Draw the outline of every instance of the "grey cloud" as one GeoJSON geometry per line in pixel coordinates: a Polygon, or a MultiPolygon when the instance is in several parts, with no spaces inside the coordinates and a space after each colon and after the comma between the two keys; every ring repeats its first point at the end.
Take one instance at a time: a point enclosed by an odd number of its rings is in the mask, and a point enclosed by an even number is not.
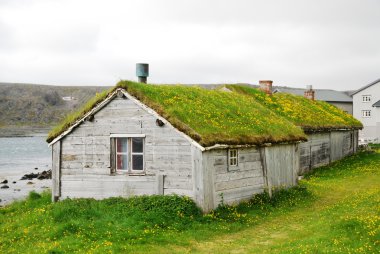
{"type": "MultiPolygon", "coordinates": [[[[13,60],[14,65],[3,65],[0,71],[9,79],[22,77],[31,78],[33,82],[47,82],[57,84],[100,84],[109,85],[117,82],[119,78],[128,79],[135,79],[135,62],[146,61],[151,64],[151,74],[150,81],[160,83],[205,83],[244,82],[255,83],[260,79],[273,79],[276,84],[302,86],[309,84],[322,88],[355,89],[374,79],[379,78],[380,54],[379,16],[380,1],[372,0],[357,1],[353,0],[314,1],[296,0],[283,1],[221,0],[215,1],[185,0],[115,1],[103,6],[98,3],[83,11],[83,21],[91,13],[93,8],[100,8],[100,14],[111,14],[114,23],[109,23],[102,15],[94,14],[92,23],[78,20],[78,24],[59,23],[49,20],[40,27],[31,27],[39,33],[38,39],[21,31],[13,31],[0,23],[0,35],[5,35],[4,40],[0,38],[0,49],[12,47],[24,51],[31,58],[21,58],[17,61],[17,55],[6,49],[5,59],[13,60]],[[39,62],[34,64],[33,55],[39,55],[39,62]]],[[[9,6],[13,4],[8,1],[0,1],[0,5],[9,6]]],[[[66,20],[71,21],[69,13],[66,20]]],[[[13,11],[17,16],[17,7],[13,11]]],[[[44,9],[40,12],[50,12],[44,9]]]]}
{"type": "Polygon", "coordinates": [[[78,53],[88,53],[96,50],[99,33],[99,29],[95,26],[88,26],[79,25],[75,27],[53,26],[48,28],[42,28],[38,29],[39,32],[35,34],[31,33],[19,33],[17,36],[18,41],[14,43],[21,49],[26,50],[33,50],[37,52],[64,54],[74,55],[78,53]]]}

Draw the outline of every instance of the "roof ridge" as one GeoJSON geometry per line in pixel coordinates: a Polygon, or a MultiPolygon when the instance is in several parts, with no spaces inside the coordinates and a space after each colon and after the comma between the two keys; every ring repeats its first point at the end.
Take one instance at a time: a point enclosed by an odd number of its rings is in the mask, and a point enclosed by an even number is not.
{"type": "Polygon", "coordinates": [[[360,88],[351,94],[351,96],[352,96],[360,92],[361,91],[366,89],[373,85],[374,85],[380,82],[380,78],[378,78],[378,79],[372,82],[367,85],[360,88]]]}

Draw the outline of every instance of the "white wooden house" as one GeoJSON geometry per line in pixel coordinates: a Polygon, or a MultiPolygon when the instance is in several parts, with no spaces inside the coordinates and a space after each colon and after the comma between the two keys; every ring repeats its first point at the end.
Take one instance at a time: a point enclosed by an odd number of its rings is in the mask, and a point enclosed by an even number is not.
{"type": "Polygon", "coordinates": [[[353,115],[363,123],[364,128],[360,131],[359,136],[361,143],[380,143],[380,78],[369,84],[359,89],[352,94],[353,98],[353,107],[354,111],[353,115]]]}
{"type": "Polygon", "coordinates": [[[357,130],[352,129],[338,130],[326,133],[309,134],[309,142],[301,143],[304,139],[296,139],[288,142],[268,143],[257,145],[240,143],[232,145],[220,144],[209,146],[202,145],[188,135],[174,127],[173,124],[132,95],[125,88],[117,88],[104,99],[49,141],[52,151],[52,162],[53,184],[52,195],[54,200],[69,198],[93,198],[100,199],[115,196],[147,195],[158,194],[164,195],[171,194],[185,195],[191,197],[205,212],[215,208],[220,204],[222,195],[225,203],[232,203],[248,199],[254,194],[271,188],[296,185],[299,174],[313,167],[329,163],[355,151],[357,144],[355,140],[357,130]],[[349,136],[351,144],[344,144],[349,136]]]}

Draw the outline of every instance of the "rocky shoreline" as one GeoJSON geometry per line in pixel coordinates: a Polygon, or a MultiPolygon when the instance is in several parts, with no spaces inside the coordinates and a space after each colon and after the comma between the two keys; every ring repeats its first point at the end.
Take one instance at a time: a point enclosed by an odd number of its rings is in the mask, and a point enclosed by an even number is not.
{"type": "Polygon", "coordinates": [[[1,127],[0,128],[0,137],[33,137],[37,136],[42,137],[46,137],[48,132],[51,128],[50,127],[26,126],[3,126],[1,127]]]}
{"type": "MultiPolygon", "coordinates": [[[[27,197],[31,191],[41,192],[47,189],[51,188],[51,170],[44,170],[44,171],[28,173],[23,175],[11,175],[4,177],[0,177],[0,207],[4,206],[14,201],[23,199],[27,197]]],[[[39,170],[36,167],[35,170],[39,170]]]]}

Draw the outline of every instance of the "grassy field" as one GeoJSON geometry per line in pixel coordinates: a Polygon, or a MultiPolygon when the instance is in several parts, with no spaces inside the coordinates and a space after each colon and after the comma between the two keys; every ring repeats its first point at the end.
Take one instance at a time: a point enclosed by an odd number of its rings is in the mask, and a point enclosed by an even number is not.
{"type": "Polygon", "coordinates": [[[256,196],[249,201],[234,207],[222,206],[214,212],[203,215],[190,199],[176,196],[168,196],[136,197],[129,199],[114,198],[100,201],[86,199],[80,200],[67,200],[54,204],[50,203],[50,195],[45,192],[42,196],[33,192],[28,199],[0,209],[0,253],[7,253],[187,253],[380,253],[380,150],[373,152],[362,152],[326,167],[322,167],[302,180],[299,187],[277,192],[271,200],[266,194],[256,196]]]}

